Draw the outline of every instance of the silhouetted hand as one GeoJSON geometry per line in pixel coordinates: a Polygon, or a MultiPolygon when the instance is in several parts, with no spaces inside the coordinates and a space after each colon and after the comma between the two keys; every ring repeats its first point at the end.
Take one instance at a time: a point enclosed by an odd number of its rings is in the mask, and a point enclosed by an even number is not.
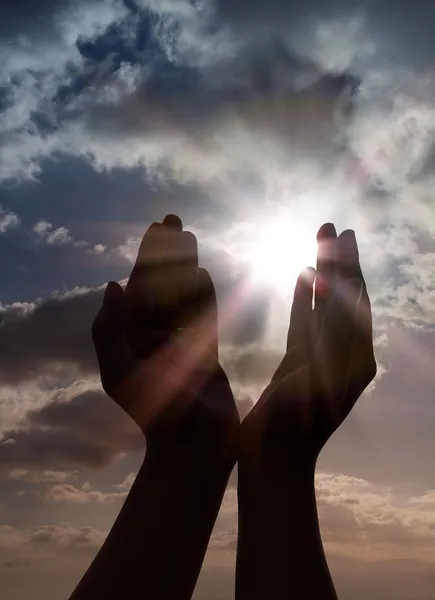
{"type": "Polygon", "coordinates": [[[235,461],[239,420],[228,380],[218,362],[218,335],[216,297],[213,284],[207,271],[198,267],[197,243],[194,234],[183,232],[180,218],[170,215],[161,223],[152,224],[143,238],[136,262],[124,292],[117,283],[111,282],[107,286],[102,306],[94,322],[92,331],[103,386],[108,395],[132,417],[146,435],[147,449],[144,460],[126,500],[105,542],[73,593],[74,600],[92,600],[96,598],[111,600],[138,596],[155,600],[189,600],[192,596],[229,476],[235,461]]]}
{"type": "Polygon", "coordinates": [[[136,262],[124,292],[118,283],[110,282],[106,289],[102,307],[94,322],[92,330],[104,391],[135,420],[147,438],[147,444],[173,439],[190,444],[232,441],[239,422],[229,382],[218,361],[218,329],[216,296],[212,281],[207,271],[198,267],[197,241],[192,233],[183,231],[180,219],[170,214],[160,223],[153,223],[144,235],[136,262]]]}
{"type": "Polygon", "coordinates": [[[241,426],[238,469],[239,529],[236,580],[236,600],[262,600],[268,597],[278,600],[294,599],[338,600],[323,550],[318,522],[314,481],[316,458],[327,440],[343,421],[376,372],[372,340],[372,325],[370,304],[360,267],[357,245],[353,231],[345,231],[337,238],[334,225],[326,224],[319,230],[317,271],[308,268],[299,278],[295,290],[286,353],[270,383],[241,426]]]}
{"type": "Polygon", "coordinates": [[[300,275],[295,290],[289,329],[286,354],[265,391],[242,425],[242,453],[248,459],[261,453],[263,461],[273,460],[276,466],[282,464],[297,469],[314,468],[318,454],[328,439],[344,420],[361,394],[376,375],[376,366],[372,338],[372,321],[370,303],[360,266],[358,249],[354,232],[346,229],[338,238],[333,224],[324,224],[318,234],[318,252],[317,271],[309,268],[300,275]]]}

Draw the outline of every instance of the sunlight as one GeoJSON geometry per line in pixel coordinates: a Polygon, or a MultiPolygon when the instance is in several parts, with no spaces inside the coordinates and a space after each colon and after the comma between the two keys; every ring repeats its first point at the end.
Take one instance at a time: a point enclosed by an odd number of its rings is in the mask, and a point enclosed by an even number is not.
{"type": "Polygon", "coordinates": [[[293,289],[296,280],[300,272],[307,266],[315,266],[316,254],[316,231],[313,231],[303,223],[295,219],[293,215],[283,214],[279,218],[259,225],[253,231],[252,240],[247,249],[245,257],[247,262],[252,266],[254,280],[272,285],[279,292],[286,293],[293,289]]]}

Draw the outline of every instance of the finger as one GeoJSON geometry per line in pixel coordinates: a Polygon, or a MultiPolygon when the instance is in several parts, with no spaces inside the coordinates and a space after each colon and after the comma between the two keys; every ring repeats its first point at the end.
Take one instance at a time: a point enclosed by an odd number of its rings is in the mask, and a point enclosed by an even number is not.
{"type": "Polygon", "coordinates": [[[144,327],[148,324],[155,301],[154,295],[156,286],[156,276],[158,272],[158,266],[161,261],[163,252],[163,243],[160,223],[153,223],[145,233],[140,245],[137,258],[126,287],[126,300],[128,311],[128,326],[130,330],[134,330],[144,327]]]}
{"type": "Polygon", "coordinates": [[[324,364],[324,379],[330,379],[334,381],[345,379],[347,375],[345,365],[349,362],[357,331],[357,320],[363,284],[362,275],[359,263],[359,254],[354,231],[346,230],[337,238],[335,251],[336,265],[336,282],[333,295],[330,299],[324,319],[321,337],[323,357],[319,357],[324,364]]]}
{"type": "MultiPolygon", "coordinates": [[[[350,409],[360,394],[376,375],[376,363],[373,345],[373,331],[371,305],[360,263],[359,254],[356,238],[353,230],[346,230],[339,237],[337,261],[337,268],[340,280],[350,282],[360,282],[360,299],[356,321],[356,337],[351,362],[348,385],[352,386],[353,393],[347,395],[350,409]]],[[[352,288],[349,284],[348,294],[352,293],[352,288]]],[[[353,293],[357,294],[357,290],[353,288],[353,293]]]]}
{"type": "Polygon", "coordinates": [[[176,215],[172,214],[168,214],[163,221],[163,225],[164,225],[180,232],[182,231],[182,222],[180,218],[176,215]]]}
{"type": "Polygon", "coordinates": [[[359,324],[360,334],[367,338],[371,343],[372,339],[372,323],[371,306],[367,290],[360,263],[358,247],[354,230],[345,230],[340,235],[338,239],[337,252],[337,277],[343,281],[354,281],[358,289],[355,293],[361,288],[361,299],[359,324]]]}
{"type": "Polygon", "coordinates": [[[199,304],[198,322],[199,326],[204,332],[207,342],[207,347],[216,359],[218,359],[218,312],[215,288],[212,280],[207,270],[200,267],[198,275],[199,284],[198,285],[199,304]]]}
{"type": "Polygon", "coordinates": [[[338,236],[336,254],[336,265],[337,277],[344,279],[362,279],[362,274],[359,257],[359,251],[354,230],[349,229],[344,231],[338,236]]]}
{"type": "Polygon", "coordinates": [[[293,302],[291,312],[290,323],[287,340],[287,352],[292,348],[301,344],[305,345],[309,342],[311,333],[313,310],[313,288],[316,275],[316,271],[311,268],[306,268],[299,276],[295,288],[293,302]]]}
{"type": "Polygon", "coordinates": [[[362,288],[361,280],[359,278],[340,280],[336,285],[324,317],[318,346],[316,350],[316,362],[317,373],[323,387],[328,396],[340,405],[348,382],[351,360],[355,344],[362,288]]]}
{"type": "Polygon", "coordinates": [[[317,235],[318,249],[316,269],[317,271],[317,276],[315,284],[315,292],[314,307],[316,320],[319,332],[321,327],[321,322],[325,312],[328,301],[331,295],[335,277],[336,253],[337,234],[335,227],[332,223],[325,223],[319,230],[317,235]]]}
{"type": "Polygon", "coordinates": [[[170,331],[173,329],[174,319],[174,313],[177,307],[179,290],[180,276],[180,264],[179,252],[182,235],[182,221],[175,215],[168,215],[163,221],[161,231],[161,248],[162,254],[160,262],[156,267],[158,274],[154,281],[154,290],[155,304],[153,312],[153,326],[159,329],[170,331]]]}
{"type": "Polygon", "coordinates": [[[125,297],[121,286],[115,282],[109,282],[106,288],[102,306],[92,326],[92,336],[100,371],[103,388],[110,396],[113,391],[135,368],[136,362],[128,341],[127,331],[125,297]]]}
{"type": "Polygon", "coordinates": [[[178,301],[175,314],[176,328],[188,328],[196,316],[198,311],[198,249],[196,237],[191,232],[185,231],[180,236],[178,246],[178,301]]]}

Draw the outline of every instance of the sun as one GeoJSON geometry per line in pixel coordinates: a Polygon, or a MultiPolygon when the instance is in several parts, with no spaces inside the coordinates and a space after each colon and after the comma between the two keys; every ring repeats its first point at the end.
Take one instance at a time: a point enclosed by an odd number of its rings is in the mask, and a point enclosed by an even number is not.
{"type": "Polygon", "coordinates": [[[316,241],[315,232],[301,222],[296,220],[289,215],[283,215],[271,221],[260,223],[253,228],[251,240],[246,250],[245,258],[251,268],[254,281],[271,285],[279,291],[285,293],[292,290],[299,274],[307,266],[315,266],[316,254],[316,241]]]}

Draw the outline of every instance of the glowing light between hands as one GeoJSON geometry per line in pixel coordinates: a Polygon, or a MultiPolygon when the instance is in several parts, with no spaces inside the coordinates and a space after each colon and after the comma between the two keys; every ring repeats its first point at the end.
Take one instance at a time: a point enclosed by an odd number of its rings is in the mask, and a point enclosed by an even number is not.
{"type": "Polygon", "coordinates": [[[292,291],[296,280],[301,271],[307,266],[315,266],[316,256],[316,232],[308,229],[304,224],[286,216],[261,225],[253,231],[252,240],[247,249],[245,256],[246,261],[251,265],[254,281],[266,283],[273,286],[280,292],[285,293],[292,291]]]}

